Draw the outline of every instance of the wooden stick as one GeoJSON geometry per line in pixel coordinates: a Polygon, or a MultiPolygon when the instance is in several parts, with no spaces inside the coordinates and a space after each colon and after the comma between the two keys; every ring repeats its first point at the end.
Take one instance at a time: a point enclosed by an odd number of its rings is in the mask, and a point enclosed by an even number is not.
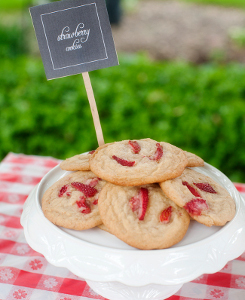
{"type": "Polygon", "coordinates": [[[91,110],[95,128],[96,133],[99,146],[104,145],[104,140],[101,125],[98,112],[96,103],[90,79],[88,72],[83,72],[85,73],[82,73],[85,86],[89,102],[91,110]]]}

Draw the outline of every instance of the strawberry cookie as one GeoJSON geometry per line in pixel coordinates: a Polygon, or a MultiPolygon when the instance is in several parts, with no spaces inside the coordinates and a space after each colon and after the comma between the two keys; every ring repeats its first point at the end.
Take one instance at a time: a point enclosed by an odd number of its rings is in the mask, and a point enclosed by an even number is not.
{"type": "Polygon", "coordinates": [[[44,214],[50,221],[56,225],[71,229],[80,230],[88,229],[96,226],[102,223],[99,213],[98,204],[98,200],[99,194],[106,182],[102,180],[89,171],[79,171],[67,175],[59,180],[46,191],[42,199],[42,209],[44,214]]]}
{"type": "Polygon", "coordinates": [[[184,151],[166,142],[158,142],[151,139],[144,139],[140,140],[126,140],[109,144],[106,144],[98,148],[90,157],[90,168],[98,177],[115,184],[125,186],[133,186],[158,182],[174,178],[181,175],[187,165],[188,161],[184,151]]]}
{"type": "Polygon", "coordinates": [[[102,230],[106,231],[110,233],[110,232],[106,226],[102,223],[103,224],[98,225],[98,227],[102,230]]]}
{"type": "Polygon", "coordinates": [[[187,155],[188,163],[187,167],[199,167],[204,166],[204,160],[200,157],[196,155],[193,153],[185,151],[186,157],[187,155]]]}
{"type": "Polygon", "coordinates": [[[128,187],[124,186],[118,186],[111,183],[107,183],[100,193],[99,200],[99,209],[102,221],[104,225],[102,228],[113,234],[123,241],[132,246],[141,249],[161,249],[170,247],[182,240],[188,228],[190,220],[189,216],[185,210],[179,207],[172,201],[165,196],[158,184],[154,184],[139,186],[128,187]]]}
{"type": "Polygon", "coordinates": [[[96,151],[93,150],[86,154],[75,155],[75,156],[68,158],[60,163],[60,167],[62,170],[73,171],[85,171],[90,170],[89,159],[92,153],[96,151]]]}
{"type": "Polygon", "coordinates": [[[228,221],[232,220],[235,215],[236,209],[235,202],[226,189],[213,180],[213,179],[194,170],[186,168],[182,175],[177,178],[160,183],[160,185],[165,194],[178,205],[187,211],[193,219],[207,226],[213,226],[211,225],[221,226],[225,225],[228,221]]]}

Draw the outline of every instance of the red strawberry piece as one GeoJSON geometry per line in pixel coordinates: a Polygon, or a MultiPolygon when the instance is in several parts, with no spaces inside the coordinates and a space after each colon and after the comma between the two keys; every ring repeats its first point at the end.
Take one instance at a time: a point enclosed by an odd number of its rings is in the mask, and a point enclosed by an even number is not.
{"type": "Polygon", "coordinates": [[[128,143],[134,153],[137,154],[140,152],[141,148],[138,142],[136,141],[131,141],[131,139],[128,143]]]}
{"type": "Polygon", "coordinates": [[[77,204],[79,208],[84,207],[86,207],[86,203],[85,205],[86,201],[86,198],[83,196],[82,195],[79,199],[79,201],[76,201],[77,204]]]}
{"type": "Polygon", "coordinates": [[[58,197],[62,197],[66,192],[68,188],[68,185],[64,185],[60,190],[58,194],[58,197]]]}
{"type": "Polygon", "coordinates": [[[140,188],[140,190],[138,194],[130,199],[129,203],[131,208],[133,212],[136,212],[136,216],[137,214],[139,220],[144,220],[145,214],[146,212],[149,199],[148,194],[148,189],[144,188],[140,188]]]}
{"type": "Polygon", "coordinates": [[[207,210],[209,209],[208,205],[206,201],[207,200],[201,199],[203,198],[199,198],[197,199],[193,199],[184,206],[184,207],[186,210],[190,215],[199,216],[202,214],[202,211],[207,210]]]}
{"type": "Polygon", "coordinates": [[[80,201],[76,201],[77,206],[80,208],[81,208],[81,212],[85,214],[87,214],[91,212],[91,209],[89,203],[87,202],[85,197],[83,196],[81,196],[79,200],[80,201]]]}
{"type": "Polygon", "coordinates": [[[160,222],[164,223],[165,224],[169,223],[169,222],[171,218],[172,210],[172,206],[169,206],[167,209],[163,210],[160,216],[160,222]]]}
{"type": "Polygon", "coordinates": [[[90,179],[88,179],[85,183],[85,184],[91,186],[91,187],[95,187],[99,181],[101,179],[97,177],[94,178],[90,179]]]}
{"type": "Polygon", "coordinates": [[[130,167],[134,166],[135,162],[136,161],[130,161],[122,159],[114,155],[113,154],[112,158],[117,161],[117,162],[123,166],[127,166],[130,167]]]}
{"type": "Polygon", "coordinates": [[[92,187],[89,185],[78,182],[73,182],[71,183],[72,187],[73,187],[78,190],[82,192],[83,192],[83,194],[87,197],[93,197],[97,192],[98,194],[98,190],[93,187],[92,187]]]}
{"type": "Polygon", "coordinates": [[[201,197],[201,196],[198,191],[194,188],[186,181],[182,181],[182,184],[187,187],[192,194],[197,197],[201,197]]]}
{"type": "Polygon", "coordinates": [[[72,196],[71,195],[71,192],[67,192],[66,195],[68,197],[72,196]]]}
{"type": "Polygon", "coordinates": [[[194,183],[194,185],[196,185],[200,190],[210,193],[217,193],[209,183],[194,183]]]}
{"type": "Polygon", "coordinates": [[[156,146],[157,148],[154,155],[152,159],[158,162],[159,162],[163,155],[163,147],[159,144],[161,143],[157,143],[156,146]]]}
{"type": "Polygon", "coordinates": [[[93,205],[97,205],[98,203],[98,199],[97,199],[93,201],[93,205]]]}
{"type": "Polygon", "coordinates": [[[92,154],[96,151],[94,150],[93,150],[88,153],[91,154],[92,154]]]}

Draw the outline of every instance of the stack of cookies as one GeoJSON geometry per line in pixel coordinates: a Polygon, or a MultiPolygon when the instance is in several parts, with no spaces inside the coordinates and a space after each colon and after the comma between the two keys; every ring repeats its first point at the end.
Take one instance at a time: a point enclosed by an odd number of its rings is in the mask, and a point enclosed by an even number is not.
{"type": "Polygon", "coordinates": [[[201,158],[191,153],[182,150],[166,142],[158,142],[151,139],[144,139],[140,140],[127,140],[103,145],[96,150],[85,154],[77,155],[64,161],[60,164],[61,170],[74,171],[59,180],[45,192],[42,201],[42,208],[45,216],[56,225],[77,230],[84,230],[98,226],[114,235],[131,246],[141,249],[162,249],[170,247],[182,240],[187,231],[191,219],[208,226],[223,226],[235,216],[235,202],[226,189],[209,177],[195,171],[191,167],[203,166],[204,162],[201,158]]]}

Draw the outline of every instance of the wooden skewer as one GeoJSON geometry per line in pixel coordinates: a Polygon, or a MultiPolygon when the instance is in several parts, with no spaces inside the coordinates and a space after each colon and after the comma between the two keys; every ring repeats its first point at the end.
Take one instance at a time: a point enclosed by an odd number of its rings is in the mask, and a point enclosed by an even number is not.
{"type": "Polygon", "coordinates": [[[91,110],[94,124],[97,138],[99,146],[104,145],[104,141],[103,134],[100,121],[96,103],[92,87],[90,79],[88,72],[83,72],[85,73],[82,73],[85,86],[91,110]]]}

